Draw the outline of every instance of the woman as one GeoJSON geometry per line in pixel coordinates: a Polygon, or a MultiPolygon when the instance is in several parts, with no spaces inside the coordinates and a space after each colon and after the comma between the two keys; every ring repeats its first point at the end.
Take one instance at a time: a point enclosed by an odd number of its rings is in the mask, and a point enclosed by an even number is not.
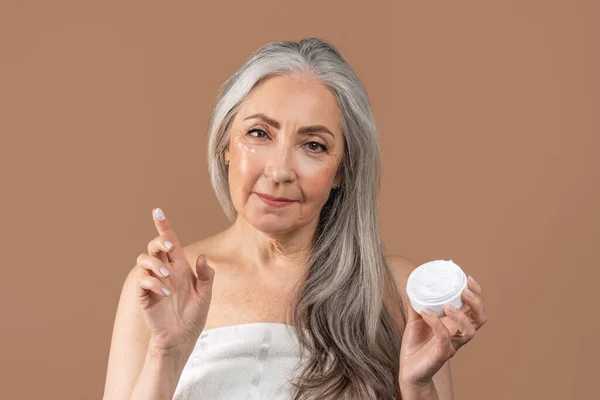
{"type": "Polygon", "coordinates": [[[405,257],[386,257],[379,232],[377,202],[380,177],[380,153],[376,129],[367,94],[361,82],[333,45],[312,37],[298,42],[273,42],[258,50],[222,87],[212,117],[208,149],[209,169],[213,188],[232,225],[217,235],[183,247],[161,209],[152,210],[158,236],[148,243],[148,254],[141,254],[125,282],[117,312],[110,351],[104,399],[243,399],[453,399],[448,360],[486,323],[481,288],[472,278],[462,296],[465,305],[459,310],[448,308],[444,317],[420,315],[409,306],[404,290],[407,277],[415,266],[405,257]]]}

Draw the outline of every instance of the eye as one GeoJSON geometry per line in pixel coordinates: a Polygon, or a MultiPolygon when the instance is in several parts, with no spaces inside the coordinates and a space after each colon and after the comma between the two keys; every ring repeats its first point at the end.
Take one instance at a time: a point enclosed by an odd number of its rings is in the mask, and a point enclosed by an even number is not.
{"type": "Polygon", "coordinates": [[[258,132],[266,135],[266,132],[260,129],[250,129],[247,134],[253,137],[258,138],[262,138],[259,136],[252,135],[253,132],[258,132]]]}
{"type": "MultiPolygon", "coordinates": [[[[327,146],[316,141],[312,141],[304,145],[308,147],[309,151],[313,153],[327,152],[328,149],[327,146]]],[[[268,137],[268,133],[261,129],[253,128],[248,131],[247,134],[255,138],[259,139],[268,137]]]]}
{"type": "Polygon", "coordinates": [[[319,142],[313,141],[306,144],[306,146],[308,146],[310,151],[316,153],[322,152],[326,152],[327,151],[327,147],[319,142]],[[321,151],[317,151],[320,149],[321,149],[321,151]]]}

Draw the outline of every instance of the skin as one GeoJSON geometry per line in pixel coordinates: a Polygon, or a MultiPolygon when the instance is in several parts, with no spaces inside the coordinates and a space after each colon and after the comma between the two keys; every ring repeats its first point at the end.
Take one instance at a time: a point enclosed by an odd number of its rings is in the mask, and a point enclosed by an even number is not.
{"type": "MultiPolygon", "coordinates": [[[[229,229],[183,248],[167,218],[153,218],[158,234],[148,245],[148,253],[141,254],[125,282],[118,307],[109,359],[104,399],[123,398],[171,398],[185,364],[202,330],[258,321],[287,323],[285,309],[291,298],[292,287],[302,279],[304,262],[308,253],[320,212],[334,186],[339,184],[339,167],[343,156],[344,142],[336,99],[327,88],[309,76],[272,77],[254,89],[243,103],[230,128],[229,144],[223,155],[229,162],[229,179],[232,201],[239,215],[229,229]],[[292,203],[282,208],[269,206],[258,197],[257,192],[292,199],[292,203]],[[322,131],[300,134],[301,127],[317,125],[325,127],[331,134],[322,131]],[[262,114],[276,121],[279,126],[275,127],[258,118],[248,118],[256,114],[262,114]],[[165,267],[170,274],[164,276],[160,267],[165,267]],[[165,240],[174,244],[166,248],[165,240]]],[[[454,311],[447,309],[443,318],[417,314],[410,306],[405,291],[407,277],[416,265],[404,257],[388,256],[387,260],[409,316],[401,345],[399,382],[404,399],[453,399],[449,360],[486,321],[481,286],[470,280],[468,286],[474,296],[463,293],[464,308],[454,311]]],[[[403,327],[401,314],[388,303],[393,318],[399,329],[403,327]]]]}
{"type": "Polygon", "coordinates": [[[229,162],[229,179],[233,204],[238,212],[238,218],[226,234],[228,240],[241,246],[239,252],[244,255],[245,263],[251,268],[266,272],[283,269],[297,271],[308,253],[321,209],[327,200],[333,186],[340,183],[337,172],[343,156],[344,139],[339,118],[340,113],[334,95],[325,87],[314,79],[304,76],[287,76],[283,77],[273,77],[264,82],[248,96],[234,120],[230,132],[229,146],[224,155],[229,162]],[[295,200],[288,207],[274,208],[264,203],[255,193],[263,193],[295,200]],[[322,125],[332,133],[314,132],[310,134],[298,134],[299,127],[322,125]],[[263,114],[279,123],[279,130],[258,118],[247,118],[257,114],[263,114]]]}

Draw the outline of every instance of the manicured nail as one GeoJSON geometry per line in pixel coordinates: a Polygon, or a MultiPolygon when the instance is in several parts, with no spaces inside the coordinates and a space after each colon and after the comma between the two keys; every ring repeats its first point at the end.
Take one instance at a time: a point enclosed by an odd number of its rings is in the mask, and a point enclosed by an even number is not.
{"type": "Polygon", "coordinates": [[[163,287],[162,289],[161,287],[161,291],[167,296],[169,296],[171,293],[169,289],[163,287]]]}
{"type": "Polygon", "coordinates": [[[162,221],[165,219],[165,216],[163,212],[160,208],[155,208],[153,211],[153,215],[157,220],[162,221]]]}
{"type": "Polygon", "coordinates": [[[163,276],[166,277],[170,275],[170,272],[166,267],[162,266],[161,265],[160,269],[159,269],[163,276]]]}
{"type": "Polygon", "coordinates": [[[174,244],[170,241],[167,240],[163,243],[166,249],[171,250],[173,248],[174,244]]]}
{"type": "Polygon", "coordinates": [[[465,290],[466,294],[470,297],[474,297],[474,293],[468,288],[466,289],[465,290]]]}
{"type": "Polygon", "coordinates": [[[470,282],[476,283],[474,284],[478,284],[475,280],[471,275],[468,275],[468,279],[472,281],[470,282]]]}
{"type": "Polygon", "coordinates": [[[455,313],[457,310],[458,309],[454,306],[450,304],[448,304],[448,307],[449,311],[455,313]]]}
{"type": "Polygon", "coordinates": [[[422,313],[427,314],[425,315],[432,316],[433,314],[434,313],[430,310],[426,308],[421,309],[422,313]]]}

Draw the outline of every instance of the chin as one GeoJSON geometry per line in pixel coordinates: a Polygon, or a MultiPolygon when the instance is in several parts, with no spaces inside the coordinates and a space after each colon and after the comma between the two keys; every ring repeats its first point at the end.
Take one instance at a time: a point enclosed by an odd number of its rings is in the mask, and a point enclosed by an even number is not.
{"type": "Polygon", "coordinates": [[[296,226],[298,216],[295,210],[287,210],[281,213],[274,212],[269,212],[257,207],[250,206],[245,208],[242,215],[246,222],[258,230],[266,234],[276,235],[286,233],[293,230],[296,226]]]}
{"type": "Polygon", "coordinates": [[[290,222],[288,217],[284,217],[273,215],[260,215],[248,218],[248,222],[256,229],[266,234],[270,234],[274,235],[288,232],[293,229],[293,224],[290,222]]]}

